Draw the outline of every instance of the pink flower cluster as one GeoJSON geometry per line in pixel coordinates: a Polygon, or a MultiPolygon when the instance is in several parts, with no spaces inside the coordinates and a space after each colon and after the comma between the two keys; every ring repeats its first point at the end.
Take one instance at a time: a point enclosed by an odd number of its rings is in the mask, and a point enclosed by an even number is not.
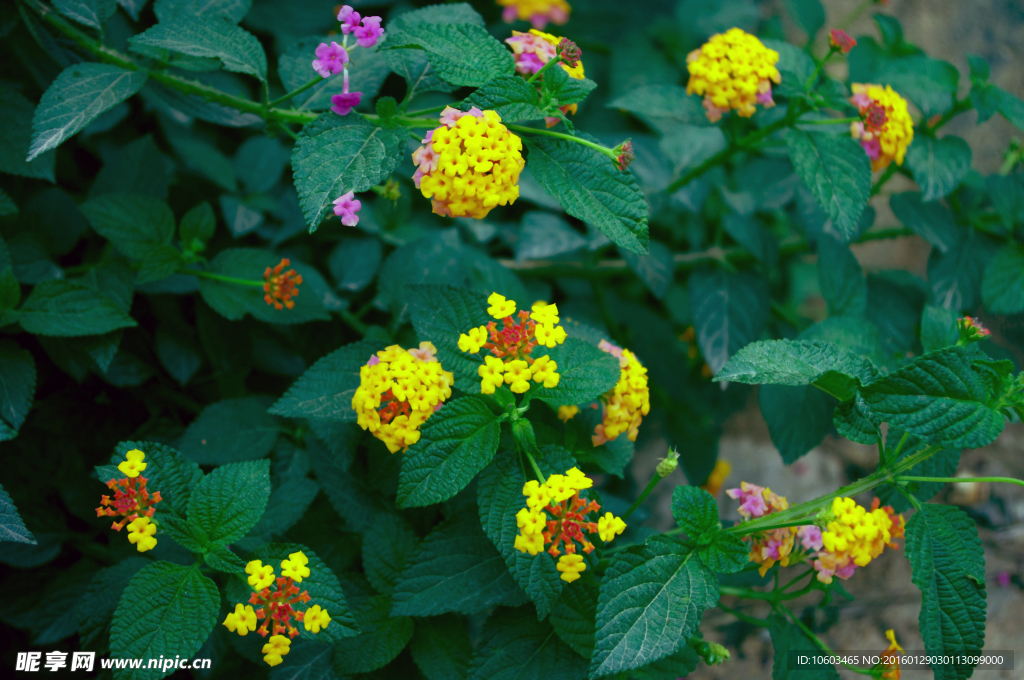
{"type": "Polygon", "coordinates": [[[515,72],[528,76],[535,74],[549,61],[557,55],[556,45],[535,34],[512,31],[513,36],[504,41],[512,47],[515,64],[515,72]]]}
{"type": "Polygon", "coordinates": [[[384,32],[381,26],[382,19],[378,16],[363,17],[350,6],[344,4],[336,17],[341,23],[341,30],[344,35],[354,34],[359,46],[366,48],[376,45],[379,39],[383,36],[384,32]]]}
{"type": "Polygon", "coordinates": [[[353,227],[358,224],[359,218],[357,214],[361,209],[361,201],[354,199],[354,191],[349,191],[333,201],[335,215],[341,217],[341,221],[343,225],[353,227]]]}
{"type": "Polygon", "coordinates": [[[349,61],[349,56],[347,50],[336,42],[332,42],[329,46],[325,43],[322,43],[317,47],[315,52],[317,57],[312,63],[313,68],[321,77],[326,78],[345,70],[345,66],[349,61]]]}
{"type": "MultiPolygon", "coordinates": [[[[759,572],[762,576],[777,562],[782,566],[788,566],[791,561],[798,561],[802,559],[801,552],[806,551],[814,555],[822,546],[822,535],[819,527],[812,525],[797,527],[789,527],[770,530],[748,537],[751,542],[749,560],[760,565],[759,572]],[[800,542],[800,549],[793,555],[796,541],[800,542]]],[[[753,519],[788,509],[789,505],[787,499],[774,493],[769,489],[741,481],[741,488],[728,489],[726,493],[731,498],[740,500],[739,514],[745,519],[753,519]]]]}
{"type": "MultiPolygon", "coordinates": [[[[417,165],[417,169],[413,176],[416,188],[420,188],[421,178],[425,175],[437,169],[440,156],[433,148],[432,139],[434,130],[429,130],[421,142],[422,146],[412,153],[413,162],[417,165]]],[[[470,115],[477,118],[483,118],[483,110],[473,106],[467,113],[449,106],[443,110],[439,120],[441,124],[449,128],[454,128],[458,120],[464,116],[470,115]]]]}

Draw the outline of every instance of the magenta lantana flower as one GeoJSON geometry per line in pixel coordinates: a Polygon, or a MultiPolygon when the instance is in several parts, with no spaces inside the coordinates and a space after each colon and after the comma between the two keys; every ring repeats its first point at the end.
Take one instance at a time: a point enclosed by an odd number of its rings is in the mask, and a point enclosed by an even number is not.
{"type": "Polygon", "coordinates": [[[350,191],[333,201],[335,215],[339,216],[343,225],[353,227],[357,225],[359,220],[358,213],[361,208],[361,201],[354,199],[354,192],[350,191]]]}
{"type": "Polygon", "coordinates": [[[341,23],[341,30],[344,35],[349,35],[359,26],[361,19],[361,15],[348,5],[343,5],[338,13],[337,18],[341,23]]]}
{"type": "Polygon", "coordinates": [[[317,47],[315,52],[317,57],[312,63],[312,68],[325,79],[344,70],[346,64],[349,60],[348,54],[344,47],[333,41],[330,45],[322,43],[317,47]]]}
{"type": "Polygon", "coordinates": [[[373,47],[384,32],[380,25],[382,20],[380,16],[371,16],[362,18],[362,25],[358,27],[354,28],[353,32],[357,40],[358,45],[365,48],[373,47]]]}
{"type": "Polygon", "coordinates": [[[331,110],[335,113],[342,116],[348,115],[352,110],[360,104],[362,92],[348,92],[331,96],[331,110]]]}

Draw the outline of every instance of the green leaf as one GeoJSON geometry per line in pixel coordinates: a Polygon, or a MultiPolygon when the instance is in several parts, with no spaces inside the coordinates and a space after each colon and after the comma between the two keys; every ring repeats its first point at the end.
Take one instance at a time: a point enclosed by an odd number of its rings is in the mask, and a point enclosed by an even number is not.
{"type": "Polygon", "coordinates": [[[772,614],[769,629],[774,652],[772,680],[840,680],[835,665],[816,661],[813,657],[808,664],[801,664],[800,670],[794,670],[791,666],[791,657],[793,653],[812,653],[812,657],[821,656],[821,649],[805,636],[800,629],[778,614],[772,614]]]}
{"type": "Polygon", "coordinates": [[[648,208],[646,200],[632,172],[617,169],[612,159],[598,151],[574,142],[548,137],[531,137],[523,140],[528,150],[528,163],[535,179],[547,193],[556,198],[569,214],[595,227],[620,247],[639,255],[646,255],[648,251],[648,208]]]}
{"type": "Polygon", "coordinates": [[[382,343],[370,341],[360,341],[340,348],[322,358],[309,368],[270,409],[270,413],[288,417],[303,417],[342,422],[357,420],[352,406],[352,398],[360,383],[360,370],[378,350],[382,349],[382,343]]]}
{"type": "Polygon", "coordinates": [[[78,633],[82,648],[105,654],[109,651],[109,639],[112,620],[122,594],[136,573],[151,562],[141,557],[130,557],[115,565],[99,570],[95,575],[82,596],[77,608],[78,633]]]}
{"type": "Polygon", "coordinates": [[[268,455],[273,448],[281,429],[280,421],[266,411],[272,402],[265,396],[249,396],[217,402],[206,407],[190,425],[179,442],[179,448],[185,456],[199,464],[214,465],[262,458],[268,455]]]}
{"type": "MultiPolygon", "coordinates": [[[[254,550],[253,556],[263,561],[264,565],[270,564],[275,567],[275,572],[280,573],[279,562],[289,558],[290,554],[301,551],[308,559],[309,576],[303,578],[300,588],[309,593],[311,599],[306,606],[319,605],[331,615],[331,623],[316,634],[306,630],[303,626],[299,626],[300,636],[304,640],[320,642],[337,642],[360,633],[338,578],[315,552],[305,545],[271,543],[254,550]]],[[[251,589],[244,581],[239,580],[247,596],[251,589]]]]}
{"type": "MultiPolygon", "coordinates": [[[[961,457],[961,451],[957,449],[943,449],[903,473],[909,476],[942,477],[955,477],[961,457]]],[[[891,505],[896,512],[904,512],[912,508],[911,502],[892,485],[887,484],[876,488],[876,492],[883,505],[891,505]]],[[[926,502],[940,493],[947,485],[942,482],[911,482],[903,489],[909,491],[921,502],[926,502]]],[[[920,448],[915,448],[919,442],[918,438],[910,437],[905,443],[898,460],[901,460],[920,448]]],[[[886,444],[891,447],[901,439],[902,433],[894,428],[887,431],[886,444]]]]}
{"type": "Polygon", "coordinates": [[[697,629],[704,609],[716,606],[719,595],[717,579],[703,566],[695,553],[666,537],[654,536],[644,544],[615,554],[602,582],[598,607],[596,644],[589,676],[595,678],[644,666],[674,653],[697,629]]]}
{"type": "Polygon", "coordinates": [[[19,322],[26,331],[35,335],[70,337],[101,335],[121,328],[134,327],[136,323],[118,303],[109,297],[80,283],[63,280],[43,281],[35,286],[20,310],[19,322]]]}
{"type": "Polygon", "coordinates": [[[188,527],[208,543],[224,546],[241,538],[256,524],[265,510],[270,494],[269,461],[261,460],[222,465],[206,476],[194,489],[188,504],[188,527]]]}
{"type": "Polygon", "coordinates": [[[452,614],[432,618],[428,624],[417,626],[410,645],[410,649],[413,660],[428,680],[465,680],[468,676],[473,653],[464,621],[459,617],[452,614]]]}
{"type": "Polygon", "coordinates": [[[531,211],[523,215],[519,236],[516,245],[516,260],[543,259],[562,254],[576,251],[588,245],[588,240],[584,235],[571,228],[569,224],[559,216],[547,212],[531,211]]]}
{"type": "MultiPolygon", "coordinates": [[[[119,659],[152,659],[179,656],[192,659],[213,630],[220,605],[220,595],[215,583],[200,573],[198,564],[186,567],[166,562],[157,562],[143,568],[133,577],[122,595],[111,625],[110,639],[111,657],[119,659]]],[[[127,669],[115,673],[115,678],[162,678],[170,672],[147,668],[145,662],[142,669],[127,669]]]]}
{"type": "Polygon", "coordinates": [[[206,278],[199,278],[199,289],[204,301],[219,314],[230,320],[240,320],[248,313],[260,321],[278,324],[295,324],[328,319],[329,313],[324,304],[336,300],[331,294],[328,285],[316,268],[293,260],[289,265],[303,278],[293,309],[277,309],[266,303],[262,286],[262,277],[267,267],[275,267],[280,261],[280,256],[269,251],[252,248],[232,248],[221,251],[209,264],[206,270],[214,274],[251,281],[250,286],[206,278]]]}
{"type": "Polygon", "coordinates": [[[859,393],[875,424],[883,422],[946,448],[978,448],[994,441],[1004,427],[1003,415],[987,406],[988,392],[984,382],[972,368],[968,350],[963,347],[952,347],[919,357],[905,367],[862,388],[859,393]]]}
{"type": "Polygon", "coordinates": [[[467,393],[480,393],[479,367],[484,362],[479,355],[467,354],[458,349],[457,342],[460,334],[466,333],[469,329],[485,325],[492,320],[487,312],[486,295],[474,292],[464,288],[426,284],[407,286],[413,326],[420,339],[432,342],[438,350],[437,356],[445,370],[453,371],[455,378],[455,387],[467,393]]]}
{"type": "Polygon", "coordinates": [[[993,205],[1000,217],[1003,225],[1009,229],[1014,228],[1019,223],[1024,222],[1024,182],[1014,174],[1007,176],[993,175],[986,178],[986,187],[993,205]]]}
{"type": "Polygon", "coordinates": [[[881,434],[878,424],[876,424],[870,411],[859,394],[854,398],[840,403],[834,412],[833,421],[839,435],[855,442],[871,446],[877,442],[881,434]]]}
{"type": "Polygon", "coordinates": [[[757,259],[769,267],[773,267],[777,264],[779,257],[779,246],[774,236],[756,219],[751,216],[729,213],[723,217],[722,225],[727,233],[739,244],[748,250],[757,259]]]}
{"type": "Polygon", "coordinates": [[[357,120],[340,117],[330,111],[303,127],[292,153],[292,165],[295,185],[299,195],[302,209],[312,233],[332,208],[332,202],[347,192],[364,192],[385,180],[395,168],[402,157],[403,144],[395,135],[383,129],[357,120]]]}
{"type": "Polygon", "coordinates": [[[66,17],[95,29],[102,30],[104,25],[117,10],[117,0],[54,0],[54,7],[66,17]]]}
{"type": "Polygon", "coordinates": [[[333,666],[338,674],[367,673],[382,667],[389,663],[402,651],[412,638],[414,630],[413,620],[408,617],[388,617],[391,606],[391,597],[387,595],[374,595],[360,602],[352,600],[352,614],[360,634],[346,638],[334,644],[333,666]]]}
{"type": "Polygon", "coordinates": [[[551,103],[555,103],[559,106],[569,105],[583,101],[597,85],[594,81],[584,78],[571,77],[565,69],[552,67],[549,71],[545,72],[543,85],[546,96],[551,103]]]}
{"type": "Polygon", "coordinates": [[[744,541],[721,530],[708,545],[697,548],[697,553],[705,567],[713,573],[730,574],[742,571],[750,564],[749,557],[750,547],[744,541]]]}
{"type": "Polygon", "coordinates": [[[931,201],[944,197],[950,193],[965,180],[971,167],[972,152],[967,142],[958,137],[950,135],[940,139],[919,134],[913,141],[906,155],[906,162],[922,192],[924,201],[931,201]]]}
{"type": "Polygon", "coordinates": [[[439,524],[422,542],[415,558],[403,574],[394,591],[392,616],[434,616],[448,612],[475,613],[507,601],[518,604],[521,591],[506,568],[504,560],[485,535],[475,514],[462,513],[439,524]]]}
{"type": "Polygon", "coordinates": [[[441,79],[429,62],[425,54],[419,50],[403,49],[380,51],[389,69],[406,80],[408,91],[412,91],[417,94],[431,92],[453,92],[457,87],[441,79]]]}
{"type": "Polygon", "coordinates": [[[112,65],[85,62],[65,69],[47,89],[35,111],[33,122],[33,136],[27,160],[31,161],[38,156],[56,147],[82,129],[101,114],[138,92],[146,81],[146,73],[142,71],[129,71],[112,65]]]}
{"type": "Polygon", "coordinates": [[[32,404],[36,386],[36,369],[34,360],[31,354],[10,340],[0,340],[0,417],[12,425],[15,430],[19,430],[32,404]]]}
{"type": "MultiPolygon", "coordinates": [[[[805,52],[794,45],[781,40],[766,39],[762,42],[766,47],[779,53],[779,60],[776,65],[780,73],[782,82],[773,86],[773,95],[790,97],[805,97],[804,86],[811,78],[815,71],[815,63],[805,52]]],[[[813,81],[811,89],[816,89],[813,81]]]]}
{"type": "Polygon", "coordinates": [[[1012,315],[1024,311],[1024,247],[1016,243],[1012,243],[1001,248],[986,268],[982,282],[982,298],[986,311],[995,314],[1012,315]]]}
{"type": "Polygon", "coordinates": [[[80,209],[96,232],[113,243],[121,252],[130,257],[140,259],[146,257],[156,245],[169,244],[174,236],[175,222],[173,213],[164,201],[141,194],[110,193],[95,197],[83,204],[80,209]]]}
{"type": "Polygon", "coordinates": [[[734,273],[719,269],[695,271],[689,279],[689,299],[696,325],[697,342],[708,365],[716,374],[742,348],[758,338],[770,312],[770,302],[767,284],[760,277],[747,273],[734,273]]]}
{"type": "Polygon", "coordinates": [[[556,407],[562,405],[586,404],[615,387],[619,379],[620,371],[618,359],[592,344],[576,338],[569,337],[561,344],[551,349],[536,347],[533,352],[534,357],[549,356],[557,365],[557,372],[561,375],[557,387],[548,388],[533,382],[525,397],[529,399],[539,399],[556,407]]]}
{"type": "Polygon", "coordinates": [[[885,83],[892,86],[894,90],[917,105],[926,120],[951,108],[958,87],[959,73],[956,67],[947,62],[929,58],[921,54],[895,58],[882,57],[868,80],[850,78],[859,82],[876,82],[885,83]]]}
{"type": "Polygon", "coordinates": [[[203,202],[193,208],[183,216],[179,224],[179,237],[184,247],[191,248],[196,241],[205,245],[215,233],[216,220],[212,208],[208,202],[203,202]]]}
{"type": "Polygon", "coordinates": [[[906,192],[890,197],[890,206],[898,219],[930,243],[941,252],[946,253],[962,241],[961,232],[951,211],[940,203],[934,202],[925,204],[919,192],[906,192]]]}
{"type": "Polygon", "coordinates": [[[401,574],[411,562],[419,545],[418,538],[406,521],[397,515],[382,514],[364,534],[363,551],[362,558],[366,577],[378,592],[391,595],[399,579],[401,574]]]}
{"type": "Polygon", "coordinates": [[[956,345],[959,339],[959,333],[957,329],[957,315],[955,311],[932,305],[925,305],[922,315],[921,326],[921,341],[923,348],[926,353],[956,345]]]}
{"type": "Polygon", "coordinates": [[[1009,92],[1000,88],[994,88],[998,103],[998,110],[1004,117],[1009,122],[1020,130],[1024,130],[1024,103],[1021,99],[1009,92]]]}
{"type": "Polygon", "coordinates": [[[839,402],[835,397],[812,385],[797,386],[766,384],[759,387],[758,400],[761,412],[769,431],[772,442],[778,449],[784,463],[788,466],[820,444],[833,428],[833,413],[839,402]]]}
{"type": "Polygon", "coordinates": [[[673,517],[678,525],[685,532],[688,537],[698,545],[708,545],[721,530],[718,513],[718,506],[713,496],[707,491],[695,486],[680,485],[673,490],[671,505],[673,517]]]}
{"type": "Polygon", "coordinates": [[[675,263],[671,251],[667,246],[655,241],[649,241],[649,254],[640,256],[630,251],[626,251],[621,254],[630,268],[658,300],[663,298],[674,279],[675,263]]]}
{"type": "Polygon", "coordinates": [[[219,59],[225,70],[248,74],[265,81],[267,74],[267,60],[262,47],[256,37],[239,27],[227,17],[215,15],[186,16],[171,23],[160,23],[129,39],[129,45],[163,49],[196,57],[219,59]]]}
{"type": "Polygon", "coordinates": [[[0,542],[11,542],[37,545],[37,541],[32,534],[26,527],[7,491],[0,484],[0,542]]]}
{"type": "Polygon", "coordinates": [[[929,258],[928,267],[928,277],[936,304],[955,311],[974,309],[981,302],[981,292],[984,273],[998,248],[997,242],[973,229],[967,231],[961,243],[947,253],[943,254],[933,250],[929,258]]]}
{"type": "Polygon", "coordinates": [[[56,156],[55,152],[47,152],[30,161],[26,160],[29,151],[32,134],[32,121],[35,105],[13,89],[5,86],[0,88],[0,118],[5,122],[0,131],[0,172],[32,178],[44,179],[53,182],[56,156]]]}
{"type": "Polygon", "coordinates": [[[845,240],[849,240],[857,233],[860,219],[866,205],[871,186],[870,161],[859,143],[847,136],[822,133],[812,133],[794,129],[787,134],[789,155],[796,171],[845,240]]]}
{"type": "Polygon", "coordinates": [[[823,234],[817,242],[818,254],[818,278],[822,293],[827,305],[829,317],[845,315],[860,316],[865,313],[867,305],[867,284],[860,264],[847,245],[828,234],[823,234]]]}
{"type": "Polygon", "coordinates": [[[465,99],[462,106],[467,110],[473,106],[483,110],[495,110],[505,123],[543,119],[544,115],[538,106],[538,96],[535,87],[517,75],[501,75],[484,84],[465,99]]]}
{"type": "Polygon", "coordinates": [[[609,103],[608,107],[627,111],[647,120],[655,120],[664,124],[681,124],[699,126],[710,126],[700,96],[687,94],[685,87],[667,84],[655,84],[643,86],[621,95],[609,103]]]}
{"type": "Polygon", "coordinates": [[[154,245],[143,258],[136,282],[137,285],[163,280],[175,274],[184,267],[185,263],[182,253],[172,245],[154,245]]]}
{"type": "Polygon", "coordinates": [[[808,37],[812,39],[825,23],[825,11],[820,0],[784,0],[784,5],[791,18],[808,37]]]}
{"type": "Polygon", "coordinates": [[[549,624],[537,621],[530,611],[521,609],[501,609],[490,616],[484,625],[480,642],[470,676],[471,680],[517,680],[523,678],[583,678],[586,672],[586,661],[577,654],[557,636],[549,624]]]}
{"type": "MultiPolygon", "coordinates": [[[[236,23],[240,22],[250,10],[251,0],[155,0],[154,11],[159,21],[169,23],[197,16],[211,16],[218,15],[226,17],[236,23]]],[[[142,0],[141,5],[146,0],[142,0]]]]}
{"type": "Polygon", "coordinates": [[[479,87],[501,75],[511,75],[514,69],[514,63],[511,52],[483,28],[475,24],[453,24],[403,23],[400,28],[390,28],[382,49],[390,49],[416,47],[424,50],[431,66],[442,79],[455,85],[479,87]]]}
{"type": "Polygon", "coordinates": [[[488,465],[497,450],[500,431],[499,420],[481,399],[474,397],[464,397],[447,403],[421,426],[421,438],[405,454],[399,479],[397,505],[401,508],[426,506],[449,499],[465,487],[476,475],[488,465]]]}
{"type": "Polygon", "coordinates": [[[715,381],[732,381],[750,384],[805,385],[814,385],[840,399],[846,399],[853,395],[858,385],[868,384],[878,377],[878,372],[870,361],[850,351],[820,340],[774,340],[755,342],[741,349],[715,377],[715,381]]]}
{"type": "Polygon", "coordinates": [[[124,476],[117,470],[117,465],[125,461],[127,452],[134,449],[142,450],[145,454],[147,467],[143,474],[148,480],[148,489],[161,492],[162,503],[156,506],[159,518],[168,508],[179,516],[184,517],[193,488],[203,479],[203,474],[198,465],[171,448],[159,443],[143,441],[127,441],[118,443],[109,465],[95,467],[98,477],[101,483],[124,476]]]}
{"type": "MultiPolygon", "coordinates": [[[[983,650],[986,614],[985,571],[984,553],[973,521],[961,510],[955,507],[926,504],[912,516],[906,527],[906,551],[911,564],[913,582],[923,592],[919,623],[926,650],[929,655],[977,655],[983,650]]],[[[936,680],[963,680],[973,674],[973,666],[966,664],[931,663],[936,680]]]]}
{"type": "Polygon", "coordinates": [[[247,563],[235,554],[225,546],[214,545],[203,555],[203,559],[208,566],[218,571],[230,574],[241,576],[245,573],[245,567],[247,563]]]}
{"type": "Polygon", "coordinates": [[[552,610],[550,617],[550,621],[558,636],[575,651],[586,659],[590,659],[593,655],[595,640],[595,624],[598,601],[598,589],[596,585],[584,580],[572,587],[563,589],[561,597],[552,610]]]}

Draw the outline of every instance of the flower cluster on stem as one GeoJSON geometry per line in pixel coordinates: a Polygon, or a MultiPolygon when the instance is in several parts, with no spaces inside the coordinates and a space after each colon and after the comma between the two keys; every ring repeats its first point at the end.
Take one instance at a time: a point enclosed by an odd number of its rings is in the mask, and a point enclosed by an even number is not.
{"type": "Polygon", "coordinates": [[[126,460],[118,464],[118,470],[126,477],[119,479],[112,479],[105,483],[114,493],[113,497],[106,495],[102,496],[100,507],[96,508],[97,517],[123,517],[124,519],[111,525],[112,530],[119,531],[127,525],[129,530],[128,539],[140,553],[150,550],[156,546],[157,540],[154,536],[158,527],[151,521],[155,511],[154,506],[162,500],[159,490],[151,495],[147,488],[147,478],[140,475],[146,468],[145,453],[138,449],[134,449],[126,453],[126,460]]]}
{"type": "Polygon", "coordinates": [[[851,136],[859,141],[871,160],[873,171],[885,170],[893,160],[898,165],[902,165],[906,151],[914,138],[913,123],[908,110],[907,102],[889,86],[854,83],[851,88],[854,95],[849,100],[858,110],[862,120],[851,123],[851,136]]]}
{"type": "Polygon", "coordinates": [[[771,83],[781,83],[781,75],[775,65],[779,59],[779,53],[767,48],[754,36],[738,28],[733,28],[725,33],[712,36],[702,47],[691,52],[687,58],[687,66],[690,76],[687,86],[687,92],[705,96],[703,103],[708,120],[716,123],[728,110],[734,110],[742,117],[751,117],[755,112],[757,103],[769,109],[775,105],[772,95],[771,83]]]}
{"type": "MultiPolygon", "coordinates": [[[[535,28],[527,32],[512,31],[512,36],[504,41],[512,48],[516,72],[532,81],[537,77],[543,78],[542,72],[552,60],[557,60],[559,66],[573,79],[584,79],[585,75],[581,50],[573,41],[540,31],[535,28]]],[[[562,114],[575,114],[579,108],[576,103],[558,107],[562,114]]],[[[552,116],[545,116],[546,127],[552,127],[559,122],[559,118],[552,116]]]]}
{"type": "Polygon", "coordinates": [[[293,298],[298,295],[298,286],[303,282],[303,278],[293,269],[283,270],[291,264],[289,259],[283,258],[274,268],[267,267],[264,273],[264,299],[267,304],[279,310],[286,308],[293,309],[295,305],[293,298]]]}
{"type": "Polygon", "coordinates": [[[548,22],[563,26],[569,19],[572,7],[564,0],[497,0],[498,5],[504,7],[502,18],[507,23],[511,23],[517,20],[527,20],[537,29],[543,29],[548,22]]]}

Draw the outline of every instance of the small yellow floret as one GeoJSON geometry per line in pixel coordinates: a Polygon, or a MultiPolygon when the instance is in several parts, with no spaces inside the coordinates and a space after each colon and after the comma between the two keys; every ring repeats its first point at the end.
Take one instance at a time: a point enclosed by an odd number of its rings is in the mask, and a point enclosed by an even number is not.
{"type": "Polygon", "coordinates": [[[134,449],[126,453],[126,460],[118,465],[118,470],[124,474],[127,478],[134,478],[138,477],[140,473],[146,469],[147,465],[144,461],[145,453],[138,449],[134,449]]]}

